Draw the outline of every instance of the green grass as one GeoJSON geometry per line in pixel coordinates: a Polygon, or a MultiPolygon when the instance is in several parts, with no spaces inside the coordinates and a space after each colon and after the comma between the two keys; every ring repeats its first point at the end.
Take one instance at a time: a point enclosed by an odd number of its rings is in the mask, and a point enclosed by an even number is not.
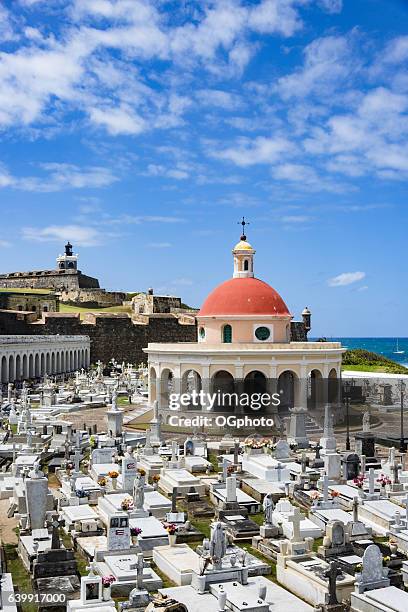
{"type": "Polygon", "coordinates": [[[119,405],[123,405],[127,406],[131,405],[129,403],[128,397],[124,396],[119,396],[117,399],[117,404],[119,405]]]}
{"type": "Polygon", "coordinates": [[[220,470],[218,463],[217,453],[214,451],[210,451],[209,454],[208,459],[212,465],[213,467],[214,472],[218,473],[220,470]]]}
{"type": "Polygon", "coordinates": [[[256,514],[251,514],[247,517],[251,520],[260,526],[264,524],[264,515],[263,513],[260,513],[256,514]]]}
{"type": "MultiPolygon", "coordinates": [[[[11,572],[16,593],[23,594],[32,594],[33,590],[30,575],[26,570],[17,552],[17,545],[9,544],[3,544],[3,548],[7,566],[7,572],[11,572]]],[[[36,612],[37,608],[37,605],[33,603],[25,603],[20,605],[23,612],[36,612]]]]}
{"type": "Polygon", "coordinates": [[[191,518],[189,519],[192,525],[197,529],[203,534],[203,537],[210,538],[211,534],[210,524],[212,521],[212,519],[208,517],[198,517],[196,518],[191,518]]]}
{"type": "MultiPolygon", "coordinates": [[[[85,576],[89,574],[89,570],[87,570],[89,563],[88,559],[78,550],[74,550],[74,555],[77,562],[78,571],[81,576],[85,576]]],[[[60,534],[60,538],[65,548],[71,550],[73,549],[73,546],[71,536],[61,529],[59,532],[60,534]]]]}
{"type": "Polygon", "coordinates": [[[45,289],[23,288],[13,288],[9,287],[11,288],[0,288],[0,292],[19,293],[35,294],[44,295],[50,295],[50,294],[54,295],[56,293],[52,290],[50,289],[45,289]]]}
{"type": "Polygon", "coordinates": [[[408,374],[408,368],[402,366],[394,361],[376,353],[361,349],[352,349],[345,352],[342,359],[342,370],[360,371],[382,373],[408,374]]]}
{"type": "Polygon", "coordinates": [[[342,371],[359,371],[363,372],[386,373],[403,373],[408,374],[408,371],[402,372],[395,372],[383,366],[358,365],[347,365],[342,367],[342,371]]]}
{"type": "Polygon", "coordinates": [[[174,582],[173,582],[158,568],[156,564],[152,562],[151,565],[152,569],[157,573],[162,580],[163,584],[163,588],[169,588],[177,586],[174,582]]]}
{"type": "Polygon", "coordinates": [[[79,313],[82,320],[86,314],[95,313],[126,313],[131,314],[131,308],[127,306],[121,306],[123,305],[108,307],[103,307],[99,306],[95,307],[78,306],[69,304],[60,303],[60,312],[65,313],[79,313]]]}

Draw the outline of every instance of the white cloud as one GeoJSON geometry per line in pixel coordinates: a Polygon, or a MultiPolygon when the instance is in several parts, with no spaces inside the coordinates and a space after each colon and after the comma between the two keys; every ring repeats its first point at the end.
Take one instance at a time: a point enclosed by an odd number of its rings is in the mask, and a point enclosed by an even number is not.
{"type": "Polygon", "coordinates": [[[225,91],[213,89],[201,89],[196,92],[196,98],[200,104],[222,108],[228,110],[233,110],[242,106],[242,100],[238,95],[225,91]]]}
{"type": "MultiPolygon", "coordinates": [[[[41,33],[43,27],[20,26],[24,34],[16,50],[0,53],[0,126],[31,125],[36,122],[50,123],[55,112],[79,111],[113,135],[123,134],[137,135],[149,125],[153,127],[173,127],[189,105],[184,102],[176,111],[173,104],[184,97],[168,87],[158,88],[147,85],[148,80],[137,73],[138,63],[148,60],[164,60],[175,70],[192,71],[197,67],[218,74],[231,74],[244,70],[257,47],[251,38],[252,32],[290,37],[302,26],[297,0],[264,0],[250,4],[235,0],[222,0],[199,4],[192,15],[183,2],[175,6],[170,19],[164,3],[155,3],[145,0],[74,0],[70,10],[71,20],[63,19],[64,25],[50,34],[41,33]],[[106,58],[112,50],[115,55],[106,58]]],[[[0,8],[0,39],[14,37],[10,23],[10,16],[5,8],[0,8]]],[[[27,8],[41,4],[41,0],[19,0],[27,8]]],[[[53,10],[68,8],[62,0],[52,2],[53,10]]],[[[155,80],[168,68],[164,65],[156,68],[155,80]]],[[[226,104],[226,98],[215,100],[213,95],[213,102],[226,104]]]]}
{"type": "Polygon", "coordinates": [[[120,134],[137,135],[144,131],[147,127],[145,120],[139,116],[135,115],[134,111],[128,106],[123,105],[118,108],[91,108],[89,111],[91,121],[97,125],[105,127],[110,134],[114,136],[120,134]]]}
{"type": "Polygon", "coordinates": [[[40,169],[46,173],[38,176],[17,177],[12,175],[5,169],[0,167],[0,188],[4,188],[8,187],[24,191],[41,192],[55,192],[67,189],[101,188],[109,185],[118,180],[111,170],[103,167],[95,166],[81,168],[72,164],[54,163],[40,163],[40,169]]]}
{"type": "Polygon", "coordinates": [[[52,163],[47,163],[40,166],[49,173],[44,178],[38,177],[29,177],[16,179],[14,185],[16,188],[27,191],[47,192],[60,191],[66,189],[101,188],[109,185],[118,180],[111,170],[98,166],[83,168],[70,164],[52,163]]]}
{"type": "Polygon", "coordinates": [[[62,226],[53,225],[42,228],[32,227],[23,227],[22,232],[23,238],[27,240],[41,242],[60,242],[66,240],[70,240],[79,246],[96,246],[102,244],[104,236],[97,229],[90,227],[85,227],[77,225],[68,225],[62,226]]]}
{"type": "Polygon", "coordinates": [[[287,37],[291,36],[302,27],[302,22],[295,6],[296,2],[292,0],[265,0],[251,9],[249,17],[249,25],[256,31],[263,33],[271,33],[275,32],[287,37]]]}
{"type": "Polygon", "coordinates": [[[209,148],[209,154],[214,158],[227,160],[232,162],[239,166],[244,167],[256,164],[271,164],[277,161],[294,150],[294,145],[284,137],[279,136],[269,138],[260,136],[252,140],[246,138],[242,138],[238,140],[236,145],[222,149],[214,147],[209,148]]]}
{"type": "Polygon", "coordinates": [[[406,137],[408,133],[408,118],[406,114],[408,107],[408,96],[394,93],[386,88],[380,87],[370,91],[363,96],[355,112],[341,115],[334,115],[328,120],[326,128],[316,128],[311,131],[311,137],[303,141],[307,152],[317,154],[331,154],[333,158],[328,160],[327,165],[329,170],[342,172],[351,176],[360,176],[373,171],[379,175],[387,172],[386,178],[403,178],[408,176],[408,147],[406,143],[406,137]]]}
{"type": "Polygon", "coordinates": [[[11,246],[11,243],[8,241],[1,239],[0,240],[0,248],[7,248],[11,246]]]}
{"type": "Polygon", "coordinates": [[[343,4],[342,0],[318,0],[318,4],[322,7],[321,8],[329,13],[338,13],[342,12],[343,4]]]}
{"type": "Polygon", "coordinates": [[[365,272],[358,271],[356,272],[348,272],[342,273],[328,280],[328,285],[332,287],[345,286],[352,284],[361,280],[367,276],[365,272]]]}
{"type": "Polygon", "coordinates": [[[333,90],[338,87],[340,83],[345,81],[350,74],[358,69],[359,63],[353,52],[353,36],[332,36],[317,38],[303,49],[304,61],[302,68],[295,70],[292,74],[282,77],[278,81],[277,89],[283,99],[300,98],[313,94],[320,97],[330,95],[333,90]]]}
{"type": "Polygon", "coordinates": [[[0,5],[0,42],[3,42],[13,40],[15,37],[14,29],[13,28],[11,16],[9,12],[6,7],[0,5]]]}
{"type": "Polygon", "coordinates": [[[408,35],[404,35],[395,38],[388,42],[381,56],[381,61],[388,64],[391,63],[396,64],[404,61],[408,59],[408,35]]]}
{"type": "Polygon", "coordinates": [[[149,164],[145,173],[147,176],[160,177],[173,178],[171,179],[182,180],[187,179],[189,175],[187,168],[188,167],[181,163],[174,168],[166,168],[165,166],[158,164],[149,164]]]}

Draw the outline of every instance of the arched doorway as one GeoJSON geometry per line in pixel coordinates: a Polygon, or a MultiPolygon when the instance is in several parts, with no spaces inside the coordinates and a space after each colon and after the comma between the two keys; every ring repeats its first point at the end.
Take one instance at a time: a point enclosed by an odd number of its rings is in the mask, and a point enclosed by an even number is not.
{"type": "Polygon", "coordinates": [[[278,380],[278,386],[277,391],[280,396],[280,404],[277,412],[288,412],[290,408],[295,407],[299,397],[299,379],[295,372],[290,370],[286,370],[279,375],[278,380]]]}
{"type": "Polygon", "coordinates": [[[170,369],[166,368],[162,372],[160,379],[160,406],[164,408],[169,408],[169,395],[173,392],[174,384],[173,373],[170,369]]]}
{"type": "Polygon", "coordinates": [[[8,375],[7,360],[5,356],[2,357],[1,366],[1,382],[3,383],[7,383],[8,381],[8,375]]]}
{"type": "Polygon", "coordinates": [[[21,378],[22,371],[21,370],[21,356],[19,355],[16,356],[15,367],[15,379],[19,381],[21,378]]]}
{"type": "Polygon", "coordinates": [[[329,373],[328,384],[328,402],[332,404],[340,403],[340,386],[338,377],[336,369],[332,368],[329,373]]]}
{"type": "Polygon", "coordinates": [[[25,354],[23,355],[22,364],[22,375],[23,379],[27,379],[28,377],[28,362],[27,355],[25,354]]]}
{"type": "Polygon", "coordinates": [[[309,374],[308,379],[308,408],[312,409],[316,409],[323,406],[324,399],[324,390],[325,380],[324,380],[321,372],[317,369],[313,369],[309,374]]]}
{"type": "Polygon", "coordinates": [[[244,407],[244,412],[254,412],[265,411],[265,407],[259,404],[259,397],[262,393],[263,394],[267,392],[267,381],[265,375],[259,371],[255,370],[248,373],[244,380],[243,388],[244,392],[248,397],[250,404],[248,407],[244,407]],[[251,400],[251,397],[255,395],[259,396],[255,397],[251,400]]]}
{"type": "Polygon", "coordinates": [[[236,406],[236,394],[234,377],[227,370],[220,370],[213,375],[211,385],[212,393],[217,395],[217,397],[214,405],[214,409],[223,412],[227,412],[234,411],[236,406]]]}
{"type": "Polygon", "coordinates": [[[184,395],[184,393],[189,394],[191,398],[191,403],[185,408],[188,410],[199,410],[203,407],[198,403],[198,398],[194,400],[194,394],[200,392],[202,388],[202,382],[200,374],[196,370],[191,369],[184,372],[182,376],[181,385],[181,391],[184,395]]]}
{"type": "Polygon", "coordinates": [[[35,364],[34,370],[35,372],[35,377],[39,377],[40,375],[40,364],[39,353],[35,354],[34,364],[35,364]]]}
{"type": "Polygon", "coordinates": [[[8,374],[8,378],[9,382],[11,382],[15,380],[15,363],[13,355],[12,354],[9,358],[8,374]]]}

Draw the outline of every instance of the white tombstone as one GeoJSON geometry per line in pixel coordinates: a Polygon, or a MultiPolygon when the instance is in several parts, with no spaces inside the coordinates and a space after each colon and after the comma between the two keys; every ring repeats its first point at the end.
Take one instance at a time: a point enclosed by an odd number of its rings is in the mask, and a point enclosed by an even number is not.
{"type": "Polygon", "coordinates": [[[282,460],[289,459],[290,455],[290,447],[287,441],[282,439],[281,439],[276,443],[275,452],[275,458],[278,460],[282,460]]]}
{"type": "Polygon", "coordinates": [[[127,550],[130,546],[130,535],[129,514],[122,512],[124,513],[118,513],[109,517],[109,523],[107,531],[107,545],[109,551],[122,550],[127,550]]]}
{"type": "Polygon", "coordinates": [[[27,513],[29,517],[29,522],[31,529],[40,529],[44,528],[47,510],[48,480],[39,469],[39,465],[35,464],[34,470],[30,472],[29,477],[25,482],[27,513]]]}
{"type": "Polygon", "coordinates": [[[324,466],[325,472],[328,477],[329,481],[339,481],[341,476],[341,455],[334,453],[329,453],[327,452],[324,456],[324,466]]]}
{"type": "Polygon", "coordinates": [[[235,475],[233,475],[226,478],[226,499],[227,503],[236,503],[237,501],[237,484],[235,475]]]}
{"type": "Polygon", "coordinates": [[[133,454],[131,447],[128,447],[125,455],[122,459],[122,488],[125,492],[129,493],[133,493],[134,482],[137,475],[137,463],[136,459],[133,454]]]}
{"type": "Polygon", "coordinates": [[[328,453],[333,453],[336,449],[336,440],[334,434],[332,408],[331,404],[326,404],[325,408],[324,427],[324,431],[323,436],[320,440],[321,450],[321,454],[324,455],[328,453]]]}

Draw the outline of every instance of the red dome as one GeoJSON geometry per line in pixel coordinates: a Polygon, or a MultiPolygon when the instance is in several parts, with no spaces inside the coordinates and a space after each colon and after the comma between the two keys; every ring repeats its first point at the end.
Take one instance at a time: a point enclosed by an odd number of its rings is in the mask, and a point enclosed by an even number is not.
{"type": "Polygon", "coordinates": [[[198,316],[244,315],[262,315],[291,316],[285,303],[278,293],[268,284],[256,278],[233,278],[222,283],[211,292],[200,309],[198,316]]]}

